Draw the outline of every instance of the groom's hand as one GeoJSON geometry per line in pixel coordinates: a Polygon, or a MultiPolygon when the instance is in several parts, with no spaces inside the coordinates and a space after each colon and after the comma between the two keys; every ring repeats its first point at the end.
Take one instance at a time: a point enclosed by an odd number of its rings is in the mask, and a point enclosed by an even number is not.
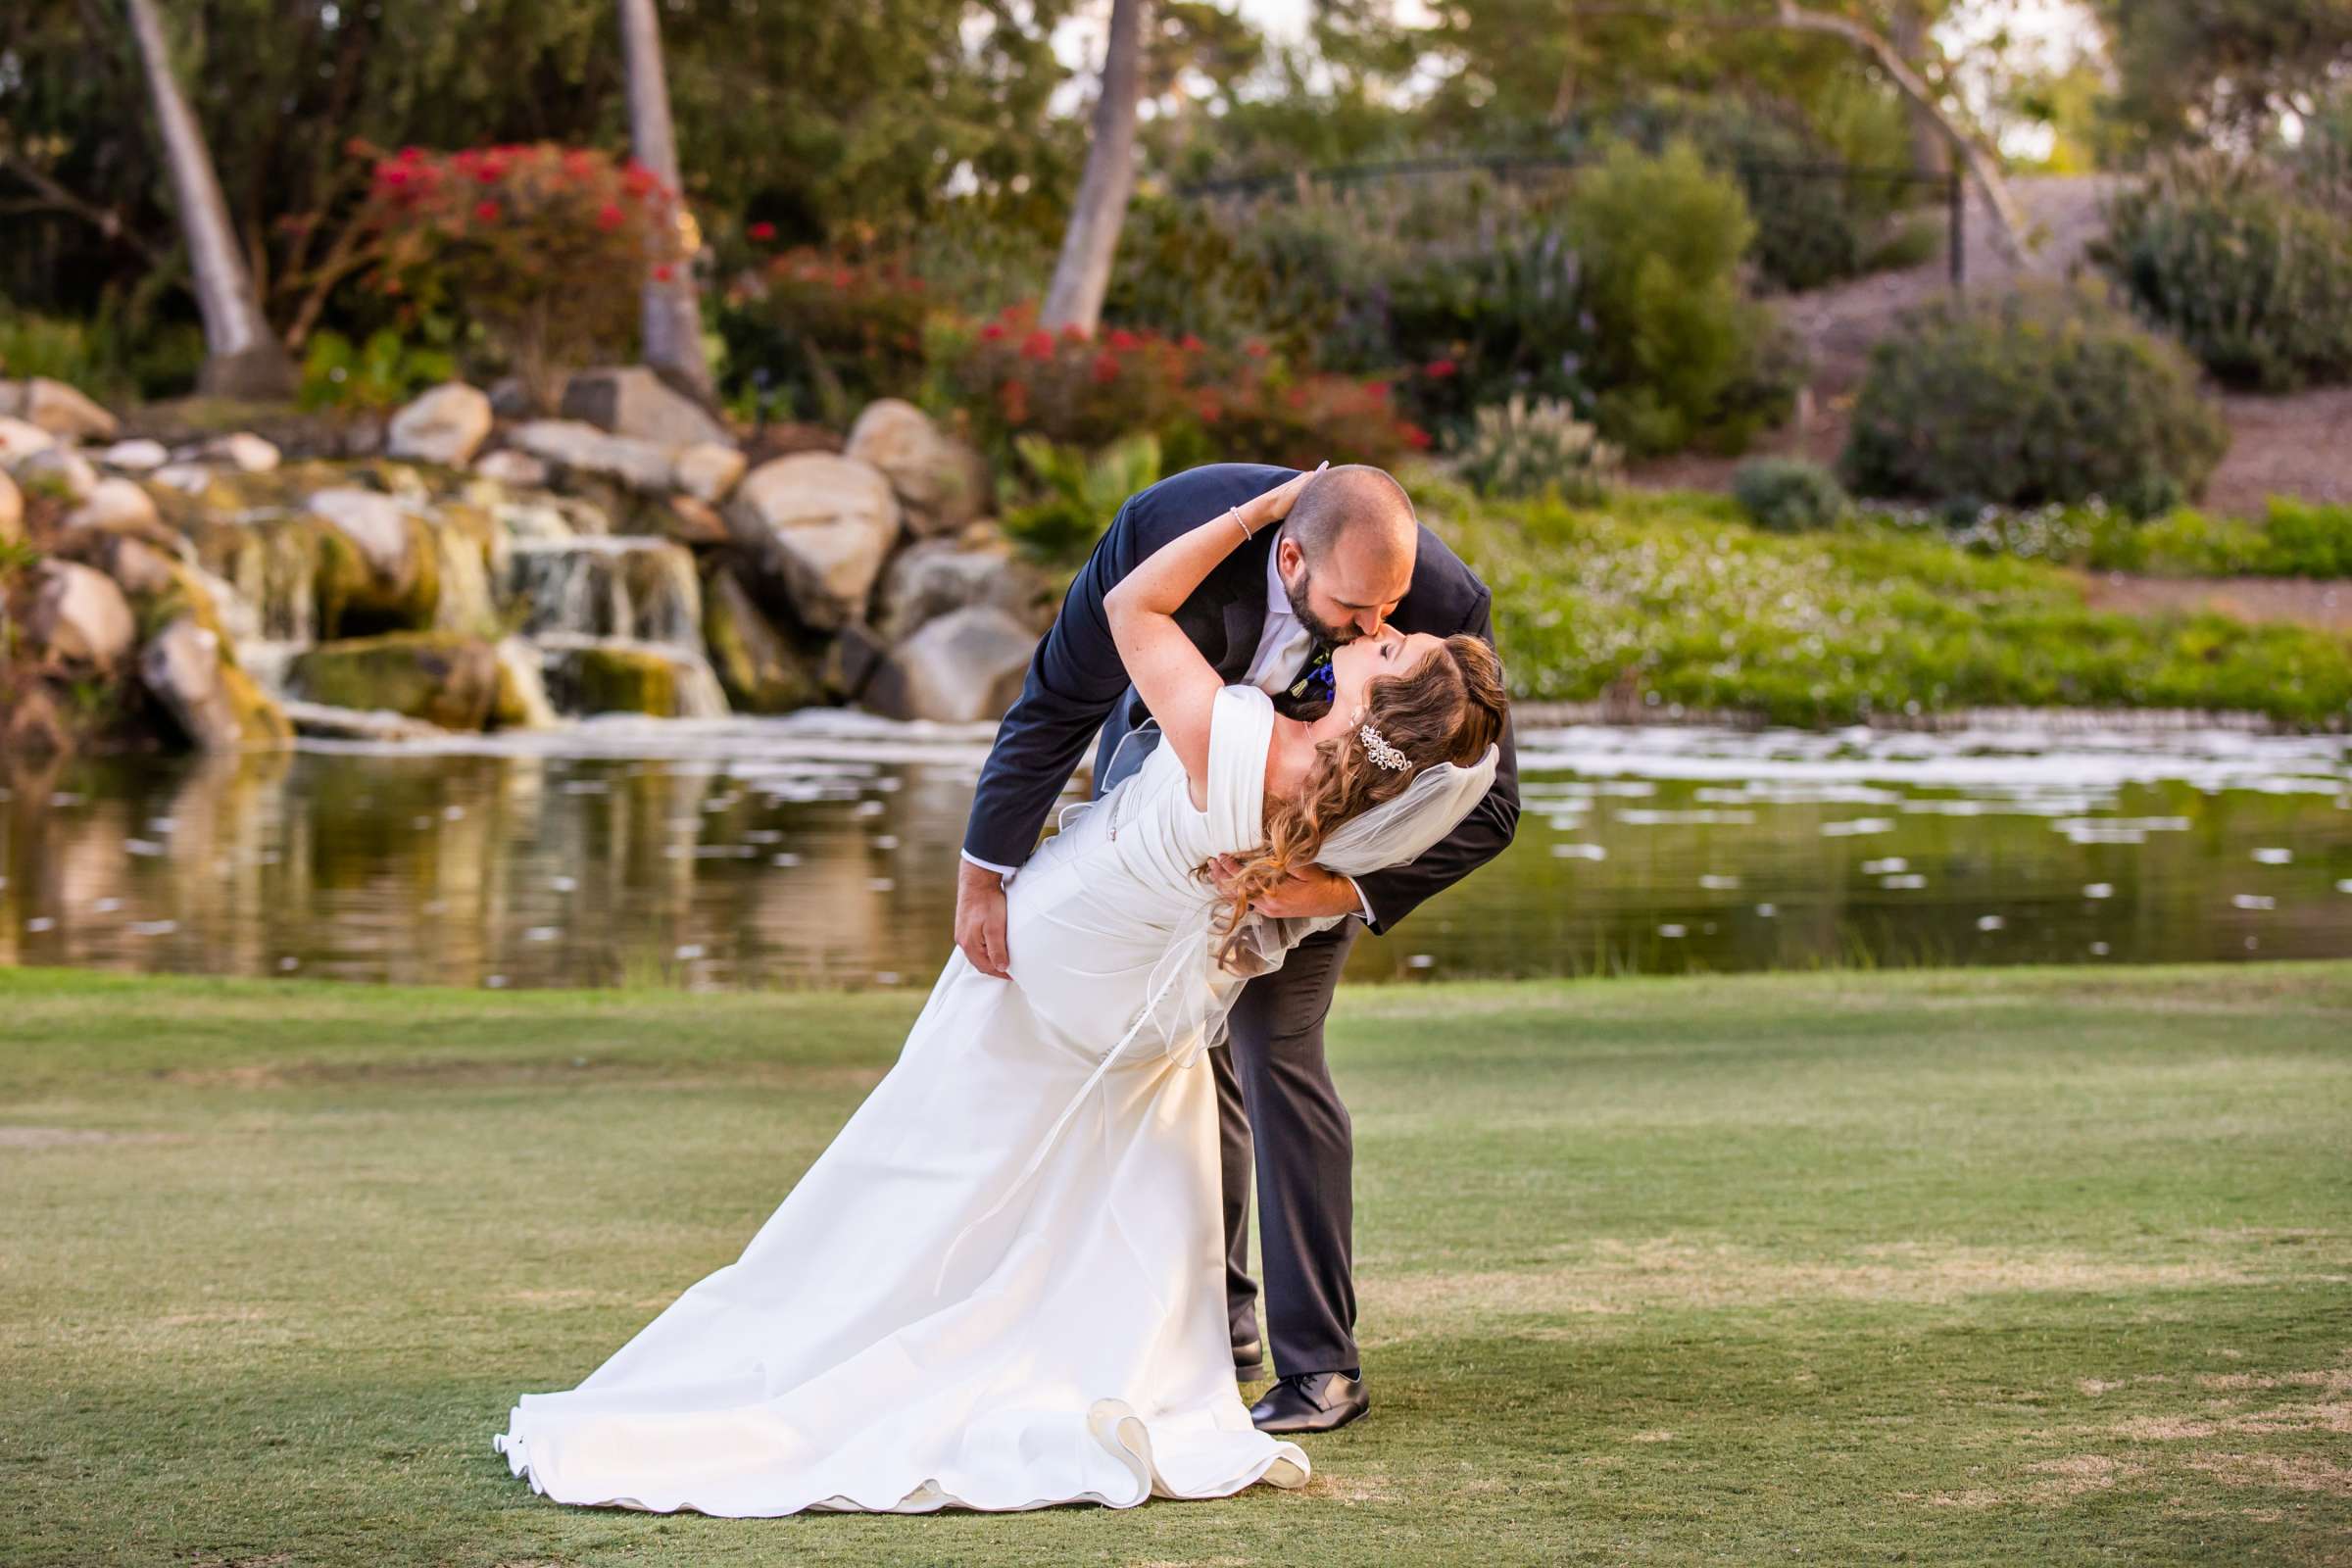
{"type": "MultiPolygon", "coordinates": [[[[1362,899],[1354,883],[1346,877],[1312,866],[1270,888],[1252,906],[1269,917],[1303,918],[1355,914],[1363,910],[1362,899]]],[[[1231,876],[1239,868],[1235,858],[1228,856],[1218,858],[1210,875],[1221,893],[1231,896],[1231,876]]]]}
{"type": "Polygon", "coordinates": [[[977,970],[1000,979],[1008,979],[1009,952],[1006,937],[1006,899],[1003,876],[996,871],[961,860],[958,872],[954,929],[956,943],[977,970]]]}

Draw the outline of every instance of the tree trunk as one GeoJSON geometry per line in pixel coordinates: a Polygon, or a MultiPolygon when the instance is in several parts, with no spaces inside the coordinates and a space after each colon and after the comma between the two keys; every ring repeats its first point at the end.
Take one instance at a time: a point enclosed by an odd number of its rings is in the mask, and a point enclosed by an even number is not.
{"type": "MultiPolygon", "coordinates": [[[[657,15],[652,0],[618,0],[618,15],[634,158],[683,201],[675,139],[657,15]]],[[[698,293],[691,257],[667,283],[649,275],[643,287],[641,315],[642,360],[668,380],[707,403],[714,402],[712,378],[704,346],[698,293]]]]}
{"type": "Polygon", "coordinates": [[[1099,325],[1118,241],[1134,187],[1137,110],[1140,94],[1140,48],[1148,0],[1113,0],[1102,85],[1094,114],[1090,150],[1044,309],[1043,324],[1052,331],[1074,325],[1091,334],[1099,325]]]}
{"type": "MultiPolygon", "coordinates": [[[[1941,176],[1950,169],[1949,143],[1938,122],[1915,100],[1906,104],[1910,134],[1912,167],[1917,173],[1941,176]]],[[[1896,0],[1889,19],[1888,43],[1898,56],[1916,71],[1931,47],[1927,23],[1919,0],[1896,0]]]]}
{"type": "Polygon", "coordinates": [[[237,243],[220,187],[202,133],[176,83],[155,0],[126,0],[129,18],[143,67],[188,255],[209,353],[198,385],[208,395],[246,399],[276,399],[291,396],[297,382],[292,362],[267,322],[245,258],[237,243]]]}

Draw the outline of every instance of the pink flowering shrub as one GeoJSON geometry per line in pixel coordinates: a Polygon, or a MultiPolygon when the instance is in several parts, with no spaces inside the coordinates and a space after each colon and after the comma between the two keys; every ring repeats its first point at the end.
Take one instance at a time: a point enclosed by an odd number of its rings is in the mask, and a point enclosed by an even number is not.
{"type": "Polygon", "coordinates": [[[359,143],[352,150],[375,161],[365,218],[380,256],[370,277],[377,288],[417,310],[448,309],[482,327],[537,407],[552,408],[570,369],[629,355],[635,340],[642,287],[648,276],[665,278],[690,265],[692,226],[675,193],[643,167],[597,150],[539,143],[434,153],[412,147],[388,156],[359,143]]]}

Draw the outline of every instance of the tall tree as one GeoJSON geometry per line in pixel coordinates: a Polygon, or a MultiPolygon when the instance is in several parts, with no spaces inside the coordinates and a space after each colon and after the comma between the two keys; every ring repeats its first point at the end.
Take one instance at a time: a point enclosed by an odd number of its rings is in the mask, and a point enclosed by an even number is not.
{"type": "Polygon", "coordinates": [[[1098,326],[1119,237],[1135,183],[1137,115],[1142,79],[1142,41],[1149,0],[1113,0],[1102,82],[1093,117],[1091,145],[1043,313],[1043,323],[1052,330],[1073,325],[1090,333],[1098,326]]]}
{"type": "MultiPolygon", "coordinates": [[[[618,19],[634,157],[676,196],[675,220],[684,225],[692,222],[684,203],[659,23],[652,0],[618,0],[618,19]]],[[[702,336],[699,297],[691,259],[667,280],[654,274],[645,278],[641,316],[642,359],[650,366],[707,401],[713,395],[712,378],[702,336]]]]}
{"type": "Polygon", "coordinates": [[[204,136],[178,88],[156,0],[127,0],[127,7],[187,251],[208,350],[199,389],[217,396],[274,399],[292,394],[296,380],[291,361],[269,324],[233,227],[204,136]]]}
{"type": "Polygon", "coordinates": [[[2118,83],[2107,113],[2131,132],[2156,145],[2224,136],[2250,143],[2272,130],[2287,112],[2308,116],[2319,96],[2352,76],[2352,0],[2096,0],[2118,83]]]}
{"type": "MultiPolygon", "coordinates": [[[[1916,72],[1922,72],[1932,47],[1929,16],[1922,0],[1894,0],[1889,9],[1887,41],[1897,55],[1916,72]]],[[[1916,100],[1905,101],[1910,133],[1912,166],[1918,173],[1941,175],[1950,168],[1950,145],[1938,121],[1916,100]]]]}
{"type": "Polygon", "coordinates": [[[1580,17],[1642,16],[1663,24],[1736,29],[1774,29],[1838,39],[1874,64],[1914,111],[1932,120],[1983,197],[1993,220],[1992,241],[2013,266],[2030,270],[2035,264],[2026,240],[2027,222],[2002,173],[1998,155],[1942,102],[1941,96],[1903,56],[1884,28],[1884,0],[1875,0],[1838,10],[1779,0],[1754,5],[1736,0],[1726,8],[1676,9],[1654,5],[1575,5],[1569,14],[1580,17]]]}

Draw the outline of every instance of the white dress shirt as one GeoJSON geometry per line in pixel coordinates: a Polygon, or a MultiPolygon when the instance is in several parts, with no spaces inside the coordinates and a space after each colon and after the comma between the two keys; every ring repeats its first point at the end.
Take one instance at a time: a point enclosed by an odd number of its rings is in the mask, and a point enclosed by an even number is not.
{"type": "MultiPolygon", "coordinates": [[[[1272,696],[1279,696],[1305,662],[1313,644],[1313,635],[1294,613],[1288,590],[1279,570],[1279,549],[1282,539],[1282,525],[1278,525],[1270,542],[1266,566],[1266,608],[1258,644],[1242,683],[1255,686],[1272,696]]],[[[1010,878],[1016,869],[996,864],[962,852],[963,860],[1010,878]]],[[[1369,924],[1375,916],[1359,886],[1348,879],[1357,892],[1360,917],[1369,924]]]]}

